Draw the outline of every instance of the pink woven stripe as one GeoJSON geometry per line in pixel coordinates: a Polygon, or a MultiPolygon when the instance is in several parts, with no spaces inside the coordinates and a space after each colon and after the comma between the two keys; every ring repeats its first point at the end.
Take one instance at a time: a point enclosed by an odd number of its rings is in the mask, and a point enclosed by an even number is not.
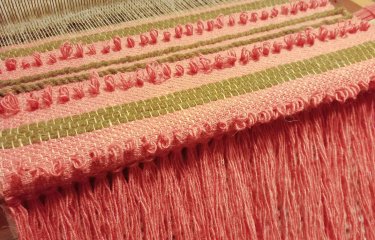
{"type": "MultiPolygon", "coordinates": [[[[180,78],[173,78],[160,85],[145,84],[144,88],[133,88],[126,91],[117,90],[110,93],[103,91],[96,97],[86,97],[85,99],[77,101],[73,100],[65,104],[57,104],[48,109],[41,109],[34,112],[30,112],[24,111],[12,117],[3,119],[0,123],[0,129],[13,128],[24,124],[52,119],[59,117],[68,116],[94,110],[102,107],[140,100],[150,98],[156,96],[161,96],[169,93],[199,86],[203,83],[217,82],[228,78],[263,70],[270,67],[297,61],[309,58],[328,52],[350,47],[373,39],[375,35],[375,28],[370,28],[367,32],[359,33],[355,35],[349,35],[344,39],[339,39],[322,43],[317,41],[313,47],[295,48],[291,51],[284,51],[279,54],[271,55],[256,62],[251,62],[246,65],[237,65],[236,67],[219,70],[215,70],[209,74],[186,75],[180,78]]],[[[212,59],[216,54],[206,56],[212,59]]],[[[239,55],[241,48],[237,48],[236,51],[239,55]]],[[[182,64],[187,64],[189,61],[183,61],[182,64]]],[[[174,64],[170,67],[174,68],[174,64]]],[[[58,89],[58,86],[53,89],[58,89]]]]}
{"type": "MultiPolygon", "coordinates": [[[[302,26],[311,25],[322,22],[322,18],[318,20],[308,21],[303,23],[297,24],[295,24],[292,26],[283,27],[278,29],[252,35],[251,34],[251,38],[254,38],[263,36],[279,32],[280,31],[297,28],[302,26]]],[[[157,60],[161,57],[160,56],[156,56],[143,60],[134,62],[130,64],[129,63],[121,64],[116,64],[106,67],[100,67],[95,69],[95,71],[101,71],[113,68],[124,67],[138,63],[148,63],[154,61],[159,61],[157,60]]],[[[218,47],[239,41],[249,39],[249,37],[241,37],[243,38],[238,38],[231,40],[224,41],[220,43],[215,44],[211,44],[207,46],[203,47],[204,48],[209,48],[218,47]]],[[[63,78],[67,76],[74,76],[77,74],[67,74],[59,77],[54,77],[57,79],[63,78]]],[[[330,16],[332,17],[327,17],[323,19],[325,20],[332,20],[337,19],[337,16],[330,16]]],[[[181,54],[188,53],[192,51],[193,50],[184,50],[177,53],[181,54]]],[[[67,84],[64,86],[75,86],[78,84],[74,83],[72,84],[67,84]]],[[[87,71],[83,71],[79,73],[89,73],[93,71],[91,70],[87,71]]],[[[175,53],[171,54],[168,54],[162,57],[166,57],[175,54],[175,53]]],[[[55,89],[59,89],[58,85],[55,89]]],[[[84,81],[80,83],[84,83],[86,81],[84,81]]],[[[181,62],[185,62],[187,61],[183,61],[181,62]]],[[[212,56],[214,55],[209,55],[212,56]]]]}
{"type": "MultiPolygon", "coordinates": [[[[201,35],[195,34],[192,36],[184,36],[179,39],[174,38],[174,28],[166,29],[166,31],[172,32],[171,42],[162,42],[162,32],[159,32],[159,41],[155,44],[151,45],[141,46],[138,44],[133,48],[126,48],[125,46],[126,38],[122,38],[123,50],[116,52],[112,51],[107,54],[101,54],[100,52],[105,44],[112,41],[97,42],[93,44],[97,50],[97,54],[92,56],[84,55],[83,58],[70,59],[65,61],[58,61],[52,65],[45,64],[39,67],[35,67],[25,70],[20,67],[13,71],[4,71],[0,76],[0,80],[5,79],[19,78],[25,76],[44,73],[72,66],[76,67],[94,62],[105,61],[116,59],[126,56],[133,56],[158,50],[165,49],[171,47],[186,45],[194,43],[199,41],[203,41],[218,37],[227,35],[229,29],[231,34],[247,31],[251,28],[256,28],[289,20],[302,18],[308,16],[324,11],[330,10],[334,8],[331,4],[325,7],[321,7],[314,9],[310,9],[305,12],[300,12],[296,15],[289,15],[285,16],[280,14],[275,18],[264,21],[257,21],[255,24],[250,22],[244,26],[237,23],[234,27],[227,26],[227,17],[225,20],[225,27],[221,29],[216,29],[211,32],[206,31],[201,35]]],[[[56,57],[61,55],[59,50],[55,50],[47,52],[41,54],[44,63],[46,63],[49,55],[54,53],[56,57]]],[[[29,56],[25,57],[16,58],[18,62],[25,60],[29,62],[33,62],[33,56],[29,56]]],[[[237,22],[241,13],[233,14],[237,22]]],[[[273,7],[261,9],[271,11],[273,7]]],[[[137,34],[133,39],[139,40],[139,36],[137,34]]],[[[195,22],[191,24],[195,26],[195,22]]],[[[281,5],[275,6],[280,7],[281,5]]],[[[87,51],[85,47],[85,52],[87,51]]]]}
{"type": "MultiPolygon", "coordinates": [[[[374,85],[375,67],[375,60],[374,59],[347,67],[335,70],[326,73],[292,81],[263,90],[225,100],[218,101],[197,107],[154,118],[138,121],[72,137],[62,138],[14,149],[4,150],[0,152],[2,175],[14,171],[19,166],[33,169],[39,166],[48,171],[58,162],[67,167],[60,179],[67,179],[71,177],[69,171],[71,164],[69,157],[75,154],[79,154],[89,161],[88,152],[93,149],[104,149],[112,143],[122,143],[126,140],[135,139],[137,144],[141,144],[139,138],[145,136],[153,143],[160,133],[172,140],[177,129],[186,137],[190,133],[194,133],[194,126],[201,127],[208,123],[212,126],[230,121],[241,115],[251,113],[256,117],[253,123],[270,121],[276,116],[287,116],[303,110],[307,107],[313,107],[322,102],[335,100],[344,101],[348,98],[354,98],[362,90],[366,90],[370,82],[374,85]],[[278,112],[274,110],[277,106],[278,112]]],[[[144,159],[144,153],[136,151],[134,159],[144,159]]],[[[122,163],[112,162],[107,168],[113,168],[122,163]]],[[[33,179],[23,179],[27,183],[33,179]]],[[[25,188],[19,191],[29,191],[25,188]]],[[[4,186],[5,190],[10,186],[4,186]]],[[[165,146],[168,150],[170,145],[165,146]]],[[[87,169],[84,171],[93,171],[87,169]]],[[[225,125],[223,131],[225,132],[225,125]]]]}

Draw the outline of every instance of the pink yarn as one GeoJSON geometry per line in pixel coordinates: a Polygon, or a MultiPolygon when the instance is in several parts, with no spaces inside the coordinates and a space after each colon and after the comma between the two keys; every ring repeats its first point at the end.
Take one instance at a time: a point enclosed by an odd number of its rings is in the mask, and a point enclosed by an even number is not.
{"type": "Polygon", "coordinates": [[[183,27],[180,25],[179,25],[175,27],[175,37],[177,38],[181,38],[183,33],[183,27]]]}
{"type": "Polygon", "coordinates": [[[267,20],[269,16],[269,13],[268,12],[264,10],[265,11],[262,11],[260,19],[263,20],[267,20]]]}
{"type": "Polygon", "coordinates": [[[17,67],[17,63],[16,59],[10,58],[11,59],[6,59],[4,63],[5,63],[5,68],[6,66],[7,71],[12,71],[16,70],[17,67]]]}
{"type": "Polygon", "coordinates": [[[338,29],[336,28],[334,29],[332,29],[330,30],[328,35],[329,39],[333,40],[334,38],[335,40],[338,34],[338,29]]]}
{"type": "Polygon", "coordinates": [[[302,47],[305,45],[306,41],[305,35],[302,33],[298,33],[296,37],[296,38],[295,42],[297,46],[302,47]]]}
{"type": "Polygon", "coordinates": [[[166,79],[172,78],[171,77],[172,72],[170,67],[169,64],[164,64],[166,63],[162,64],[162,67],[163,77],[166,79]]]}
{"type": "Polygon", "coordinates": [[[115,89],[115,80],[113,75],[106,75],[105,77],[104,75],[105,90],[111,92],[113,92],[115,89]]]}
{"type": "Polygon", "coordinates": [[[121,38],[119,36],[115,36],[112,40],[114,45],[113,47],[113,51],[120,51],[122,48],[121,38]]]}
{"type": "Polygon", "coordinates": [[[282,48],[282,43],[278,42],[279,41],[274,41],[273,46],[272,44],[272,49],[273,53],[280,53],[280,52],[282,48]]]}
{"type": "Polygon", "coordinates": [[[83,85],[81,84],[77,85],[79,86],[73,87],[72,91],[73,89],[73,98],[76,99],[82,99],[85,95],[83,88],[83,85]]]}
{"type": "Polygon", "coordinates": [[[235,24],[235,19],[232,14],[231,16],[230,14],[228,24],[230,26],[234,26],[235,24]]]}
{"type": "Polygon", "coordinates": [[[140,34],[140,45],[143,46],[147,45],[149,43],[149,39],[146,35],[142,34],[140,34]]]}
{"type": "Polygon", "coordinates": [[[271,11],[271,18],[274,18],[278,16],[279,11],[274,7],[271,11]]]}
{"type": "MultiPolygon", "coordinates": [[[[369,126],[372,120],[368,118],[373,101],[360,98],[352,108],[340,104],[315,110],[297,115],[298,122],[289,123],[284,119],[254,126],[250,122],[260,123],[270,118],[266,112],[249,114],[247,123],[241,114],[233,118],[233,122],[225,121],[206,124],[207,128],[200,127],[202,135],[209,128],[225,136],[208,141],[185,143],[186,133],[181,138],[177,130],[174,138],[163,132],[151,137],[143,135],[139,140],[130,139],[109,147],[98,146],[84,155],[75,155],[65,162],[58,160],[52,161],[51,169],[38,171],[34,174],[27,168],[16,171],[8,180],[16,190],[22,187],[26,178],[36,180],[40,175],[45,176],[44,181],[61,178],[67,171],[76,176],[75,183],[64,187],[62,192],[56,190],[46,193],[43,204],[38,200],[27,200],[27,208],[11,199],[6,201],[10,206],[10,214],[15,218],[21,239],[25,238],[36,239],[42,235],[59,236],[63,234],[72,239],[79,239],[154,238],[156,233],[162,240],[174,235],[175,239],[183,239],[187,236],[191,239],[231,239],[235,233],[236,239],[276,239],[280,236],[298,236],[302,239],[345,239],[347,226],[339,221],[346,218],[353,227],[349,234],[355,236],[363,236],[373,234],[371,226],[357,221],[361,214],[350,210],[357,208],[360,213],[371,207],[372,195],[371,183],[373,178],[371,174],[350,174],[351,169],[367,169],[370,173],[375,170],[371,163],[373,151],[369,142],[360,139],[373,139],[373,133],[360,125],[369,126]],[[129,161],[136,151],[154,160],[154,154],[159,154],[156,160],[151,162],[129,161]],[[88,178],[87,172],[104,168],[110,174],[88,178]],[[323,138],[328,146],[339,144],[340,154],[334,148],[316,143],[323,138]],[[334,157],[343,158],[349,153],[353,155],[338,165],[334,157]],[[307,226],[313,226],[324,231],[302,230],[307,226]],[[176,223],[168,225],[163,222],[166,216],[176,223]],[[285,156],[299,156],[298,164],[285,156]],[[124,167],[117,171],[113,171],[115,164],[124,167]],[[80,225],[71,224],[73,220],[79,220],[80,225]],[[103,226],[101,231],[95,231],[97,226],[103,226]],[[348,146],[352,146],[357,151],[350,151],[348,146]],[[117,153],[119,147],[125,156],[117,153]],[[180,138],[185,145],[177,144],[180,138]],[[310,206],[301,211],[300,206],[310,206]],[[214,220],[207,226],[208,218],[214,220]],[[358,119],[353,126],[351,119],[358,119]],[[296,224],[303,218],[305,223],[296,224]],[[350,135],[354,129],[358,134],[350,135]],[[39,229],[38,233],[28,229],[39,229]],[[73,210],[66,212],[66,206],[73,210]],[[350,193],[361,192],[358,196],[350,193]],[[310,163],[315,158],[317,162],[310,163]],[[353,181],[359,184],[353,186],[353,181]],[[149,224],[144,224],[145,218],[149,224]]],[[[284,107],[292,111],[299,107],[295,102],[284,107]]],[[[196,139],[199,132],[191,130],[188,139],[196,139]]],[[[374,214],[370,211],[364,218],[372,221],[374,214]]]]}
{"type": "Polygon", "coordinates": [[[304,1],[300,1],[299,4],[300,7],[300,11],[303,11],[304,12],[308,10],[309,6],[309,4],[304,1]]]}
{"type": "Polygon", "coordinates": [[[59,91],[58,102],[62,104],[63,104],[69,101],[70,99],[69,93],[69,89],[66,87],[61,87],[60,89],[59,87],[59,91]]]}
{"type": "Polygon", "coordinates": [[[157,43],[158,33],[159,32],[155,29],[154,29],[150,31],[150,43],[154,44],[157,43]]]}
{"type": "Polygon", "coordinates": [[[43,90],[41,98],[43,103],[44,103],[44,105],[48,107],[52,105],[53,101],[52,96],[52,88],[53,87],[49,86],[43,90]]]}
{"type": "Polygon", "coordinates": [[[56,63],[57,62],[57,58],[55,54],[51,53],[52,54],[49,54],[47,63],[51,65],[56,63]]]}
{"type": "Polygon", "coordinates": [[[157,76],[158,78],[157,73],[155,67],[155,63],[150,63],[146,65],[146,71],[148,75],[148,78],[149,82],[154,83],[158,82],[157,81],[157,76]]]}
{"type": "Polygon", "coordinates": [[[251,52],[251,58],[256,61],[259,60],[259,59],[261,55],[261,48],[256,46],[254,46],[251,52]]]}
{"type": "Polygon", "coordinates": [[[328,35],[328,31],[327,28],[326,28],[322,26],[319,28],[318,36],[317,36],[320,41],[325,41],[328,35]]]}
{"type": "Polygon", "coordinates": [[[64,60],[68,59],[73,53],[73,48],[71,44],[72,43],[66,42],[64,44],[60,46],[60,50],[61,56],[60,58],[64,60]]]}
{"type": "Polygon", "coordinates": [[[338,33],[339,31],[339,36],[343,38],[347,36],[347,26],[345,25],[340,27],[339,26],[338,33]]]}
{"type": "Polygon", "coordinates": [[[109,53],[111,48],[109,43],[105,43],[104,45],[103,43],[102,51],[101,49],[102,54],[108,54],[109,53]]]}
{"type": "Polygon", "coordinates": [[[250,53],[247,48],[243,47],[245,48],[242,48],[241,52],[240,61],[244,64],[245,64],[249,61],[250,57],[250,53]]]}
{"type": "Polygon", "coordinates": [[[212,20],[208,20],[207,23],[207,31],[213,31],[214,30],[215,22],[212,20]]]}
{"type": "Polygon", "coordinates": [[[224,27],[224,15],[220,15],[216,18],[216,22],[215,26],[219,29],[220,29],[224,27]]]}
{"type": "Polygon", "coordinates": [[[100,85],[99,78],[100,78],[97,72],[92,72],[90,76],[90,82],[88,87],[88,91],[91,95],[95,95],[99,94],[100,90],[100,85]]]}
{"type": "Polygon", "coordinates": [[[310,6],[308,6],[312,9],[315,9],[319,6],[319,2],[316,0],[310,0],[310,6]]]}
{"type": "Polygon", "coordinates": [[[188,66],[189,70],[189,74],[193,75],[198,73],[199,68],[197,63],[192,58],[189,63],[189,68],[188,66]]]}
{"type": "Polygon", "coordinates": [[[95,55],[96,53],[96,49],[94,44],[90,44],[92,45],[87,46],[88,51],[87,54],[90,55],[95,55]]]}
{"type": "Polygon", "coordinates": [[[75,50],[74,56],[77,58],[83,58],[84,54],[84,52],[82,44],[76,44],[75,46],[76,48],[76,52],[75,50]]]}
{"type": "Polygon", "coordinates": [[[291,3],[291,7],[290,12],[292,15],[296,15],[298,12],[299,8],[299,4],[297,3],[291,3]]]}
{"type": "Polygon", "coordinates": [[[135,78],[135,85],[133,86],[138,87],[139,87],[139,88],[144,86],[144,74],[142,69],[138,69],[134,76],[132,77],[135,78]]]}
{"type": "Polygon", "coordinates": [[[264,56],[268,56],[270,52],[271,44],[268,42],[264,42],[263,45],[262,49],[262,53],[264,56]]]}
{"type": "Polygon", "coordinates": [[[285,47],[287,50],[291,50],[293,48],[294,42],[294,37],[291,35],[287,35],[289,36],[285,36],[284,39],[285,47]]]}
{"type": "Polygon", "coordinates": [[[32,111],[33,111],[39,108],[39,98],[37,97],[31,92],[32,93],[28,93],[28,98],[27,96],[26,103],[27,105],[29,110],[32,111]]]}
{"type": "Polygon", "coordinates": [[[194,31],[193,26],[192,24],[187,24],[185,25],[186,31],[186,35],[189,36],[193,35],[194,31]]]}
{"type": "Polygon", "coordinates": [[[223,57],[219,54],[215,56],[214,65],[216,68],[220,69],[224,67],[225,61],[224,57],[223,57]]]}
{"type": "Polygon", "coordinates": [[[167,31],[163,32],[163,40],[167,42],[170,41],[171,35],[171,33],[167,31]]]}
{"type": "Polygon", "coordinates": [[[249,17],[247,13],[246,12],[242,12],[240,15],[240,23],[242,24],[246,24],[248,20],[249,17]]]}
{"type": "Polygon", "coordinates": [[[125,74],[121,73],[117,76],[119,76],[120,82],[119,86],[122,90],[126,90],[134,86],[134,82],[129,78],[127,78],[125,74]]]}
{"type": "Polygon", "coordinates": [[[281,5],[281,14],[284,15],[288,15],[289,13],[289,8],[287,6],[283,5],[282,7],[281,5]]]}
{"type": "Polygon", "coordinates": [[[135,45],[135,41],[132,37],[128,37],[127,40],[127,45],[129,48],[133,48],[135,45]]]}
{"type": "Polygon", "coordinates": [[[359,26],[359,30],[362,31],[367,31],[369,29],[370,25],[368,21],[361,21],[359,26]]]}
{"type": "Polygon", "coordinates": [[[212,67],[213,67],[210,59],[207,58],[203,56],[200,56],[199,58],[199,62],[202,70],[206,73],[208,73],[212,71],[212,67]]]}
{"type": "Polygon", "coordinates": [[[202,34],[204,30],[204,24],[202,20],[199,20],[197,23],[197,30],[196,28],[197,33],[202,34]]]}
{"type": "Polygon", "coordinates": [[[315,41],[315,36],[312,32],[311,29],[309,29],[305,31],[306,37],[306,41],[310,46],[314,45],[315,41]]]}
{"type": "Polygon", "coordinates": [[[253,13],[251,13],[250,22],[257,22],[258,16],[259,15],[255,12],[253,13]]]}
{"type": "Polygon", "coordinates": [[[42,58],[41,59],[41,54],[37,52],[35,53],[33,53],[33,57],[34,61],[33,65],[37,67],[39,67],[43,65],[42,58]]]}
{"type": "Polygon", "coordinates": [[[6,114],[13,115],[19,112],[20,110],[18,98],[14,95],[14,94],[10,93],[8,94],[0,100],[0,109],[6,114]]]}
{"type": "Polygon", "coordinates": [[[236,52],[233,50],[229,50],[227,54],[227,62],[230,66],[234,66],[236,61],[237,61],[237,59],[236,52]]]}
{"type": "Polygon", "coordinates": [[[182,65],[178,64],[175,66],[175,76],[180,77],[184,75],[184,67],[182,65]]]}
{"type": "Polygon", "coordinates": [[[31,64],[30,66],[30,63],[25,60],[22,60],[21,65],[23,69],[27,69],[30,68],[31,64]]]}

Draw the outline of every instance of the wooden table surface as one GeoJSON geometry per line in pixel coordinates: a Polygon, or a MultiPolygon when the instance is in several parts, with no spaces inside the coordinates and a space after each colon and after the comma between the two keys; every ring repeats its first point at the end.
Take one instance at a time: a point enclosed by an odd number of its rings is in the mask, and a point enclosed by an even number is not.
{"type": "MultiPolygon", "coordinates": [[[[348,11],[353,12],[355,12],[366,6],[370,5],[375,3],[375,0],[339,0],[337,1],[336,1],[335,5],[345,7],[348,11]]],[[[8,225],[4,214],[2,208],[0,208],[0,240],[11,240],[15,239],[13,238],[8,225]]]]}

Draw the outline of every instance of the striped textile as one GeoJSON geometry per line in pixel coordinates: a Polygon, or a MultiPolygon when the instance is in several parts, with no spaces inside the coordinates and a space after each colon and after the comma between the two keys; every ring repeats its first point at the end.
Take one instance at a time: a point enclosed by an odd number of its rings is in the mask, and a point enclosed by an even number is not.
{"type": "MultiPolygon", "coordinates": [[[[183,206],[190,211],[179,214],[167,201],[149,208],[163,193],[162,187],[172,183],[174,178],[160,170],[160,182],[142,182],[117,191],[113,190],[125,182],[131,183],[128,175],[141,179],[144,174],[156,174],[159,168],[185,168],[173,164],[174,153],[182,151],[180,159],[200,158],[185,149],[202,144],[209,153],[214,138],[214,146],[227,149],[225,153],[241,146],[230,141],[227,145],[219,141],[224,136],[240,136],[247,142],[247,131],[268,125],[283,129],[280,119],[293,122],[296,116],[300,116],[301,128],[316,115],[331,111],[320,107],[330,105],[339,118],[343,113],[341,126],[359,126],[347,123],[350,110],[340,110],[349,100],[369,116],[362,121],[363,135],[375,137],[374,93],[375,81],[375,28],[367,22],[353,17],[345,9],[336,7],[327,0],[296,1],[278,0],[246,0],[231,2],[221,1],[214,6],[124,22],[75,33],[67,37],[60,35],[16,45],[3,46],[0,51],[0,194],[19,239],[148,239],[170,238],[185,239],[235,239],[252,236],[259,239],[310,238],[342,239],[345,235],[331,218],[333,207],[320,215],[326,229],[320,235],[309,230],[286,228],[270,224],[270,236],[266,235],[266,220],[259,224],[254,216],[254,228],[239,227],[247,218],[233,218],[232,230],[217,230],[206,215],[204,223],[199,222],[199,208],[190,202],[183,206]],[[139,203],[134,211],[130,206],[131,200],[139,203]],[[139,216],[130,221],[121,215],[139,216]],[[140,200],[143,191],[149,191],[144,200],[140,200]],[[163,212],[163,223],[157,211],[163,212]],[[124,199],[134,193],[134,199],[124,199]],[[126,177],[117,178],[119,172],[126,177]],[[211,231],[205,224],[212,226],[211,231]]],[[[368,172],[369,187],[361,193],[371,195],[357,205],[347,199],[342,211],[362,211],[363,225],[352,223],[350,231],[371,240],[375,238],[371,225],[375,215],[374,175],[368,172]],[[367,206],[371,206],[369,217],[363,217],[367,206]]],[[[375,162],[375,152],[370,137],[362,138],[367,148],[366,165],[375,162]]],[[[215,191],[202,190],[202,206],[207,208],[215,191]]],[[[322,187],[323,207],[334,193],[322,187]]],[[[262,200],[254,200],[254,209],[259,201],[259,209],[269,209],[262,200]]],[[[217,225],[226,225],[230,219],[216,217],[217,225]]],[[[304,221],[310,221],[308,209],[305,215],[296,210],[304,221]]],[[[266,129],[255,136],[271,136],[271,130],[266,129]]],[[[347,140],[350,129],[342,132],[342,141],[347,140]]],[[[219,183],[208,175],[205,180],[213,182],[211,187],[219,183]]],[[[191,177],[198,176],[193,170],[187,170],[191,177]]],[[[216,210],[233,213],[233,209],[227,206],[226,210],[216,210]]],[[[330,123],[327,115],[327,125],[321,125],[325,130],[330,123]]],[[[352,149],[347,152],[363,156],[352,149]]],[[[328,135],[335,134],[333,130],[326,130],[328,135]]],[[[173,197],[179,190],[168,192],[173,197]]],[[[258,154],[268,152],[259,148],[258,154]]],[[[312,141],[307,134],[304,141],[312,141]]],[[[212,162],[216,158],[207,153],[212,162]]],[[[298,214],[290,211],[290,218],[298,214]]]]}

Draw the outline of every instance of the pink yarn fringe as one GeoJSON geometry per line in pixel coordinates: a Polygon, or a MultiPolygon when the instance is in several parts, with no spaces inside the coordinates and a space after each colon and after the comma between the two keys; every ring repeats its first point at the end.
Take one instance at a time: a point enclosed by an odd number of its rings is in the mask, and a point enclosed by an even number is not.
{"type": "MultiPolygon", "coordinates": [[[[259,125],[232,135],[226,135],[164,154],[148,162],[110,172],[94,178],[81,178],[80,182],[52,189],[34,199],[8,199],[7,204],[16,223],[20,239],[203,239],[375,239],[375,182],[375,123],[375,92],[371,90],[358,96],[356,100],[349,100],[344,104],[335,102],[266,124],[259,125]]],[[[60,168],[56,165],[56,177],[60,168]]]]}

